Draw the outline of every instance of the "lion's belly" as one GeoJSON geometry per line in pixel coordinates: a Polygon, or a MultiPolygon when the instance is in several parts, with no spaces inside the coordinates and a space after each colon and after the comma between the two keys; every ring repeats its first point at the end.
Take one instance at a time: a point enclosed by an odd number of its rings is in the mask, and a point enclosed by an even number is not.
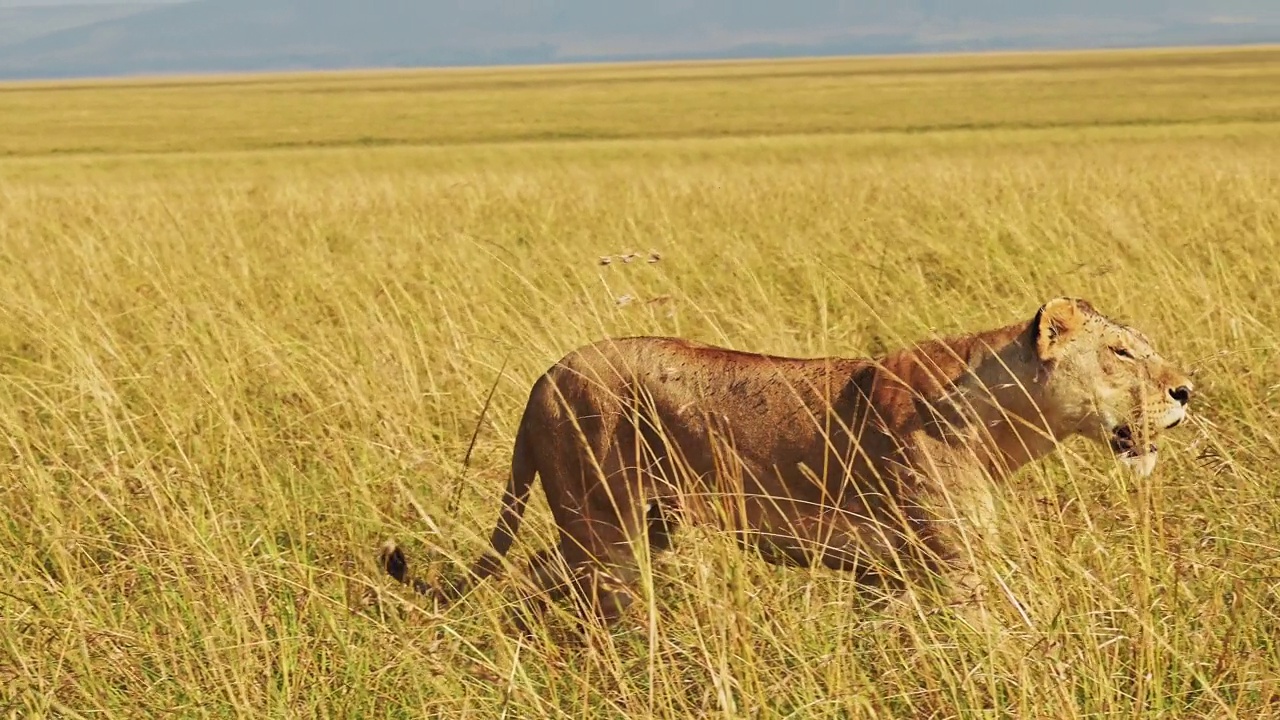
{"type": "Polygon", "coordinates": [[[821,434],[797,426],[777,427],[772,433],[749,427],[745,432],[723,432],[712,426],[688,423],[667,437],[665,476],[679,480],[665,484],[668,503],[679,506],[688,522],[715,526],[735,533],[742,544],[756,546],[767,560],[784,564],[823,565],[848,570],[863,570],[872,565],[891,563],[890,555],[902,544],[895,504],[884,489],[865,479],[876,475],[863,461],[852,462],[853,452],[847,437],[830,442],[821,434]]]}

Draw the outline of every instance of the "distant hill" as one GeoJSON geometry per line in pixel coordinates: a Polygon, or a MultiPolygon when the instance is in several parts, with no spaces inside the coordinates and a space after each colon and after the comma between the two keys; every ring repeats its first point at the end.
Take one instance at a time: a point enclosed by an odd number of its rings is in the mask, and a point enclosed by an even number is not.
{"type": "Polygon", "coordinates": [[[87,26],[98,22],[122,18],[152,9],[154,5],[143,3],[112,3],[108,4],[86,4],[39,6],[7,6],[0,3],[0,47],[13,44],[59,31],[87,26]]]}
{"type": "Polygon", "coordinates": [[[19,78],[265,70],[564,62],[607,59],[738,57],[1177,44],[1220,44],[1280,41],[1280,3],[1276,0],[1036,0],[877,0],[855,3],[844,0],[529,0],[198,0],[161,6],[97,5],[74,8],[0,8],[2,26],[23,29],[0,33],[0,77],[19,78]]]}

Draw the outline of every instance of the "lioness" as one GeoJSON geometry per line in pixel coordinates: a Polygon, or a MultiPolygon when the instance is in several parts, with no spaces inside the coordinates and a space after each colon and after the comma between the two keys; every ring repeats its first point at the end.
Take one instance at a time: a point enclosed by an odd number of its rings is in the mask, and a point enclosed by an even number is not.
{"type": "MultiPolygon", "coordinates": [[[[851,570],[865,580],[896,585],[915,574],[972,573],[977,541],[989,541],[995,512],[991,484],[1052,451],[1058,442],[1078,433],[1109,446],[1115,455],[1145,475],[1157,460],[1153,434],[1183,422],[1193,389],[1189,378],[1156,353],[1145,335],[1104,317],[1081,299],[1060,298],[1049,301],[1028,321],[968,336],[926,342],[874,359],[799,359],[733,351],[678,339],[646,337],[607,340],[572,351],[535,382],[515,439],[511,474],[489,552],[470,571],[476,581],[496,572],[513,541],[537,474],[559,530],[559,557],[540,552],[531,563],[534,576],[552,596],[574,591],[600,619],[610,623],[631,603],[638,541],[665,550],[677,523],[711,523],[728,529],[770,562],[851,570]]],[[[390,543],[381,556],[386,571],[409,583],[404,553],[390,543]]]]}

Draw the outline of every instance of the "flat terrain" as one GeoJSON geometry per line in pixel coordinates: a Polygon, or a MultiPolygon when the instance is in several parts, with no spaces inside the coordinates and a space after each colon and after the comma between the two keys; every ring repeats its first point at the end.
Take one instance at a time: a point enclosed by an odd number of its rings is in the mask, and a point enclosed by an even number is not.
{"type": "MultiPolygon", "coordinates": [[[[1280,49],[1246,49],[488,70],[0,85],[0,595],[0,715],[82,717],[1051,717],[1280,717],[1280,49]],[[533,379],[564,352],[600,336],[657,332],[779,354],[869,354],[932,334],[982,329],[1028,318],[1047,297],[1076,294],[1149,333],[1164,354],[1196,370],[1196,422],[1166,436],[1157,473],[1139,481],[1083,440],[1017,475],[1001,494],[1008,564],[990,578],[994,621],[976,627],[951,610],[904,612],[866,605],[847,575],[767,566],[715,533],[689,532],[653,568],[640,613],[583,646],[517,640],[502,625],[516,586],[492,582],[444,612],[409,596],[376,570],[377,545],[396,536],[426,574],[451,574],[479,553],[496,516],[514,428],[533,379]],[[490,387],[497,387],[468,467],[462,462],[490,387]],[[640,259],[601,265],[600,258],[634,251],[640,259]]],[[[550,520],[538,495],[515,556],[548,543],[550,520]]]]}

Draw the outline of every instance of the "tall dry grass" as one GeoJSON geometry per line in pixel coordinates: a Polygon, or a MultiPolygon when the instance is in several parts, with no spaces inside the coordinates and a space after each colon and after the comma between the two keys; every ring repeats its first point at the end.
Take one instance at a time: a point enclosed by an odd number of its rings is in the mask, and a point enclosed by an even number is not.
{"type": "MultiPolygon", "coordinates": [[[[1262,717],[1280,715],[1280,439],[1280,161],[1278,52],[1249,51],[434,73],[1,89],[0,276],[0,577],[0,709],[11,716],[241,716],[1262,717]],[[1196,425],[1169,434],[1156,475],[1137,481],[1083,441],[1020,473],[1000,492],[1008,565],[993,579],[995,622],[976,628],[947,610],[904,617],[864,605],[847,575],[767,566],[712,532],[687,532],[646,578],[642,613],[583,647],[520,639],[503,628],[502,610],[517,597],[511,584],[491,583],[442,613],[405,594],[373,566],[378,542],[393,535],[435,572],[478,555],[495,518],[514,428],[533,379],[568,349],[605,335],[675,334],[752,350],[801,355],[873,353],[928,334],[982,329],[1028,317],[1046,297],[1075,294],[1147,331],[1166,355],[1197,371],[1196,425]],[[489,388],[498,382],[469,468],[461,462],[489,388]],[[600,264],[600,256],[658,250],[662,261],[600,264]]],[[[518,551],[547,544],[550,521],[539,497],[518,551]]]]}

